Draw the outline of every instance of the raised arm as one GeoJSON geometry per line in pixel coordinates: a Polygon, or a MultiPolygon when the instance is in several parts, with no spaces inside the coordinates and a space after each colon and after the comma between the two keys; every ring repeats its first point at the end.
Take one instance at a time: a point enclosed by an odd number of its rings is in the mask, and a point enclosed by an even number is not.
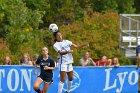
{"type": "Polygon", "coordinates": [[[73,43],[72,46],[76,48],[84,47],[85,46],[89,46],[89,43],[86,43],[79,45],[73,43]]]}
{"type": "Polygon", "coordinates": [[[92,60],[94,59],[90,58],[88,59],[91,60],[93,66],[96,66],[96,63],[92,60]]]}

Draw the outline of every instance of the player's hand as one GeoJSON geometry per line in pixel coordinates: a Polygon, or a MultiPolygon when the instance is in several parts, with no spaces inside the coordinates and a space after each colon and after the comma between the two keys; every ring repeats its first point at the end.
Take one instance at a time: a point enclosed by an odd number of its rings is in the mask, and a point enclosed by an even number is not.
{"type": "Polygon", "coordinates": [[[50,68],[48,66],[44,66],[44,70],[48,70],[50,68]]]}
{"type": "Polygon", "coordinates": [[[88,58],[89,61],[93,61],[92,58],[88,58]]]}
{"type": "Polygon", "coordinates": [[[68,53],[73,53],[73,50],[69,50],[68,53]]]}
{"type": "Polygon", "coordinates": [[[34,69],[34,74],[37,75],[37,71],[35,70],[34,69]]]}

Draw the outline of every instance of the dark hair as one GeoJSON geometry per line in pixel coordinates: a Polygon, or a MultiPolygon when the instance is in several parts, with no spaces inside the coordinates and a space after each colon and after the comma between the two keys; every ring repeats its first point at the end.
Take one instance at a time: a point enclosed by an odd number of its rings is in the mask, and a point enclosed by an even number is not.
{"type": "Polygon", "coordinates": [[[54,42],[56,42],[57,41],[56,36],[59,31],[53,33],[54,38],[54,42]]]}

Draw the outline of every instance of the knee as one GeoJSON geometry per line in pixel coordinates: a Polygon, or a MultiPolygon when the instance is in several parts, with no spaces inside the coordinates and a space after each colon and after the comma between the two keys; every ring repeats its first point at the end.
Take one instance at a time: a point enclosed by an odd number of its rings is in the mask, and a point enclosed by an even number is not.
{"type": "Polygon", "coordinates": [[[37,90],[39,88],[37,87],[39,86],[35,85],[33,86],[34,90],[37,90]]]}
{"type": "Polygon", "coordinates": [[[69,76],[68,79],[70,81],[74,80],[73,79],[73,76],[69,76]]]}
{"type": "Polygon", "coordinates": [[[66,78],[65,77],[61,77],[60,81],[64,83],[66,78]]]}
{"type": "Polygon", "coordinates": [[[44,89],[43,88],[42,93],[46,93],[47,91],[47,89],[44,89]]]}
{"type": "Polygon", "coordinates": [[[70,77],[68,78],[70,82],[71,81],[73,80],[73,77],[70,77]]]}

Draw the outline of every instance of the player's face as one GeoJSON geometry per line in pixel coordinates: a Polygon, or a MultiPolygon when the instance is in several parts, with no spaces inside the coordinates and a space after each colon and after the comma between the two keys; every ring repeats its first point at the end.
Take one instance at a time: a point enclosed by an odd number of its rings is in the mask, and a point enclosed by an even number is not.
{"type": "Polygon", "coordinates": [[[62,35],[59,31],[56,36],[57,41],[62,41],[63,40],[62,35]]]}
{"type": "Polygon", "coordinates": [[[45,46],[45,48],[42,48],[42,52],[44,56],[45,55],[48,54],[48,50],[45,46]]]}

